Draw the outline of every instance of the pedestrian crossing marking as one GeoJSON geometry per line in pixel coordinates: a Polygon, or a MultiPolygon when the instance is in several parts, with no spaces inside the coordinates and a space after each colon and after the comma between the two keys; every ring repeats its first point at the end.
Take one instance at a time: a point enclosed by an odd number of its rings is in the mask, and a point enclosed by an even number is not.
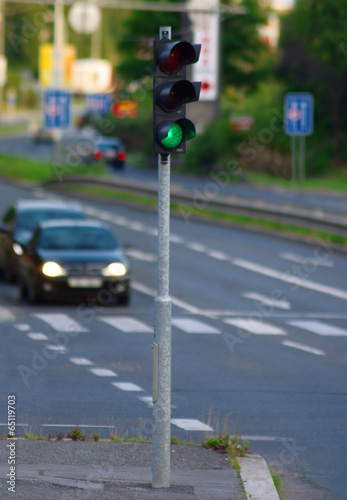
{"type": "Polygon", "coordinates": [[[88,370],[96,376],[105,377],[117,377],[118,375],[113,370],[102,368],[92,368],[88,370]]]}
{"type": "Polygon", "coordinates": [[[70,358],[70,361],[75,364],[78,365],[93,365],[93,362],[92,362],[86,358],[80,357],[72,357],[74,358],[70,358]]]}
{"type": "Polygon", "coordinates": [[[153,333],[153,328],[148,327],[147,325],[135,319],[130,317],[120,316],[113,316],[109,317],[101,318],[102,321],[123,332],[128,333],[153,333]]]}
{"type": "Polygon", "coordinates": [[[171,419],[171,423],[184,430],[189,431],[203,431],[212,432],[215,430],[208,425],[196,419],[185,419],[173,418],[175,419],[171,419]]]}
{"type": "Polygon", "coordinates": [[[286,333],[283,329],[267,323],[257,320],[250,318],[232,318],[228,319],[225,319],[224,322],[231,325],[236,327],[250,332],[251,333],[259,335],[286,335],[286,333]]]}
{"type": "Polygon", "coordinates": [[[192,334],[220,334],[221,332],[220,330],[202,322],[194,319],[188,318],[172,318],[172,324],[176,327],[182,330],[187,333],[192,334]]]}
{"type": "Polygon", "coordinates": [[[146,262],[154,262],[157,260],[157,256],[155,254],[147,253],[144,252],[136,249],[130,249],[126,250],[126,255],[138,260],[146,262]]]}
{"type": "Polygon", "coordinates": [[[18,324],[14,325],[16,329],[17,329],[21,331],[29,331],[31,329],[30,325],[26,324],[18,324]]]}
{"type": "Polygon", "coordinates": [[[144,391],[144,389],[143,389],[137,385],[130,382],[112,382],[112,386],[113,385],[119,389],[125,391],[135,392],[140,391],[144,391]]]}
{"type": "Polygon", "coordinates": [[[68,333],[72,333],[87,332],[88,330],[67,315],[59,313],[55,314],[56,313],[47,313],[45,314],[35,314],[34,316],[38,318],[47,323],[57,331],[62,332],[68,333]]]}
{"type": "Polygon", "coordinates": [[[32,332],[27,334],[28,337],[34,340],[48,340],[48,336],[42,333],[36,333],[32,332]]]}
{"type": "Polygon", "coordinates": [[[347,330],[328,324],[324,323],[320,321],[304,320],[292,320],[286,322],[291,325],[311,332],[321,336],[347,336],[347,330]]]}
{"type": "Polygon", "coordinates": [[[261,304],[275,308],[275,307],[287,310],[291,310],[291,305],[288,301],[276,299],[272,297],[266,296],[265,295],[254,292],[247,292],[242,294],[243,296],[244,297],[253,300],[261,302],[261,304]]]}

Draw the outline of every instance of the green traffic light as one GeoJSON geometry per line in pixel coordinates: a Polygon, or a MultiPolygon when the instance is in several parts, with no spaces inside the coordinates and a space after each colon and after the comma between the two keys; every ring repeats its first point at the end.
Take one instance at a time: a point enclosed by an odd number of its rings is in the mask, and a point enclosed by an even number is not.
{"type": "Polygon", "coordinates": [[[182,141],[183,137],[183,132],[181,127],[178,123],[174,122],[171,126],[168,131],[167,135],[163,140],[162,138],[161,142],[166,148],[174,148],[180,145],[182,141]]]}

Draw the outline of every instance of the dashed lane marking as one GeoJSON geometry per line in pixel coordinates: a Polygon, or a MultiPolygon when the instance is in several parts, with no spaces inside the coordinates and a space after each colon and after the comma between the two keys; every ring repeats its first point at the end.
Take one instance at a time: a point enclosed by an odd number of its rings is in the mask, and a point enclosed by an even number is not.
{"type": "Polygon", "coordinates": [[[344,337],[347,336],[347,330],[319,321],[303,320],[292,320],[287,322],[287,323],[291,325],[311,332],[321,336],[340,336],[344,337]]]}
{"type": "Polygon", "coordinates": [[[299,255],[293,253],[287,252],[282,252],[279,256],[283,259],[287,260],[307,266],[312,266],[312,268],[314,268],[318,266],[329,267],[334,267],[334,263],[331,259],[310,257],[303,257],[299,255]]]}
{"type": "Polygon", "coordinates": [[[307,352],[312,354],[321,356],[326,354],[325,351],[315,348],[299,343],[291,341],[284,341],[283,340],[282,345],[307,352]]]}

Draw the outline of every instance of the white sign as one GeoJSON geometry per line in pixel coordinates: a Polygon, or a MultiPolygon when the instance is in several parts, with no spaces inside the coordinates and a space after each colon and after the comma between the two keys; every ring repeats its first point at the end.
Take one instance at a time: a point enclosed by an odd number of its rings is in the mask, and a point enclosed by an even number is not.
{"type": "Polygon", "coordinates": [[[201,44],[201,52],[199,61],[192,66],[192,77],[193,81],[201,81],[200,101],[214,101],[218,99],[219,74],[219,18],[218,13],[207,13],[202,11],[205,9],[218,8],[218,3],[213,0],[191,0],[188,5],[194,8],[201,8],[201,12],[191,12],[189,15],[193,25],[193,43],[201,44]]]}
{"type": "Polygon", "coordinates": [[[101,14],[100,10],[96,5],[89,3],[80,2],[76,2],[71,8],[68,16],[70,25],[77,33],[84,34],[88,34],[92,33],[96,31],[100,24],[101,18],[101,14]]]}
{"type": "Polygon", "coordinates": [[[6,84],[7,78],[7,60],[4,55],[0,55],[0,87],[2,87],[6,84]]]}

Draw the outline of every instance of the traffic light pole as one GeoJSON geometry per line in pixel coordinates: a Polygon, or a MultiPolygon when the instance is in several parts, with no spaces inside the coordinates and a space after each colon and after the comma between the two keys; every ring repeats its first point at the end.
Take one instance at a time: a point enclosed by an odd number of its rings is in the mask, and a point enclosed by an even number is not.
{"type": "Polygon", "coordinates": [[[155,299],[155,319],[153,353],[154,364],[153,391],[153,415],[154,419],[153,436],[153,479],[152,484],[153,488],[170,487],[170,458],[171,424],[171,317],[172,303],[169,293],[169,257],[170,235],[170,154],[158,154],[158,160],[158,283],[157,295],[155,299]]]}

